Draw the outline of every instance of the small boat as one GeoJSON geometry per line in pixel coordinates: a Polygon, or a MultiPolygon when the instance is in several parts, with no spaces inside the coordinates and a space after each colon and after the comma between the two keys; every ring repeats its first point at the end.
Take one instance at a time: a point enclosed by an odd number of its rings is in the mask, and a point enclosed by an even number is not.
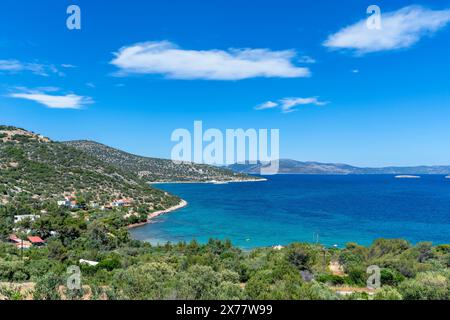
{"type": "Polygon", "coordinates": [[[420,176],[410,175],[399,175],[394,178],[399,179],[418,179],[422,178],[420,176]]]}
{"type": "Polygon", "coordinates": [[[449,179],[450,179],[450,175],[449,175],[444,178],[449,179]]]}

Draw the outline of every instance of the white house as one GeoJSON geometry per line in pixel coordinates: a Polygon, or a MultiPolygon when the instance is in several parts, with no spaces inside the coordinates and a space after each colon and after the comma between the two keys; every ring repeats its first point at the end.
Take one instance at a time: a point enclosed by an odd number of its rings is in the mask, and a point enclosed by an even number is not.
{"type": "Polygon", "coordinates": [[[75,198],[71,196],[67,196],[63,199],[65,200],[57,201],[57,205],[67,207],[72,209],[76,209],[80,208],[80,207],[74,199],[75,198]]]}
{"type": "Polygon", "coordinates": [[[73,197],[69,196],[65,196],[67,197],[64,197],[64,200],[58,201],[57,202],[58,205],[60,206],[71,207],[73,201],[73,197]]]}
{"type": "Polygon", "coordinates": [[[82,259],[80,259],[79,262],[81,264],[86,264],[90,266],[95,266],[99,264],[99,262],[93,261],[82,259]]]}
{"type": "Polygon", "coordinates": [[[36,215],[18,215],[14,216],[14,223],[16,224],[26,220],[35,221],[35,220],[40,218],[40,216],[36,215]]]}
{"type": "Polygon", "coordinates": [[[129,206],[132,201],[132,199],[128,199],[124,198],[125,199],[116,199],[110,204],[114,207],[120,207],[129,206]]]}

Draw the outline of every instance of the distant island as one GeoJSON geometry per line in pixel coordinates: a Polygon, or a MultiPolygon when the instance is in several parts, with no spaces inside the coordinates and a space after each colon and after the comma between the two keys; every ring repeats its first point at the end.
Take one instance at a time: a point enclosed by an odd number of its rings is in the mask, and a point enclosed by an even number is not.
{"type": "MultiPolygon", "coordinates": [[[[424,175],[429,174],[450,175],[450,166],[426,166],[404,167],[393,167],[395,166],[377,168],[363,167],[358,167],[345,164],[312,162],[304,162],[287,159],[279,159],[279,174],[327,174],[344,175],[355,174],[359,175],[364,174],[381,174],[404,175],[424,175]]],[[[260,161],[255,164],[248,163],[244,164],[234,164],[227,167],[229,169],[239,173],[252,174],[258,174],[264,166],[260,161]]]]}

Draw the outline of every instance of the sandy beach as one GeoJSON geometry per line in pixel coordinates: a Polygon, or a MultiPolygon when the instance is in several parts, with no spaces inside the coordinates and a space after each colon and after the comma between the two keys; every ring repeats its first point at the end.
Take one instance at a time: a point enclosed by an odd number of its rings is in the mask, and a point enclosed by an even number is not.
{"type": "Polygon", "coordinates": [[[147,221],[130,225],[129,224],[128,229],[130,229],[138,227],[151,223],[151,220],[161,215],[176,211],[188,205],[188,202],[182,199],[178,204],[174,206],[167,209],[154,212],[150,214],[149,215],[147,221]]]}
{"type": "Polygon", "coordinates": [[[149,215],[149,219],[152,219],[161,215],[169,213],[180,209],[188,205],[187,201],[186,201],[182,199],[179,204],[164,210],[157,211],[149,215]]]}

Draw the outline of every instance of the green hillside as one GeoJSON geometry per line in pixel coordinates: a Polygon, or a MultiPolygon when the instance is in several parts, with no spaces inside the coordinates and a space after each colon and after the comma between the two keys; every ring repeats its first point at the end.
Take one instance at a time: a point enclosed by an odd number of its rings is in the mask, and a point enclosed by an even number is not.
{"type": "Polygon", "coordinates": [[[83,202],[94,202],[100,205],[108,203],[114,199],[127,198],[132,198],[135,207],[144,206],[149,209],[160,209],[169,207],[177,203],[179,199],[148,186],[145,181],[132,172],[121,170],[81,151],[64,144],[52,141],[42,136],[17,128],[0,126],[0,201],[4,204],[18,202],[38,203],[61,200],[64,195],[72,195],[83,200],[83,202]]]}
{"type": "Polygon", "coordinates": [[[136,174],[150,182],[181,181],[197,182],[220,181],[256,180],[260,178],[250,176],[240,173],[236,173],[230,170],[213,166],[189,163],[176,164],[170,160],[154,158],[144,157],[127,153],[93,141],[69,141],[64,144],[81,150],[107,163],[120,168],[125,169],[136,174]]]}

